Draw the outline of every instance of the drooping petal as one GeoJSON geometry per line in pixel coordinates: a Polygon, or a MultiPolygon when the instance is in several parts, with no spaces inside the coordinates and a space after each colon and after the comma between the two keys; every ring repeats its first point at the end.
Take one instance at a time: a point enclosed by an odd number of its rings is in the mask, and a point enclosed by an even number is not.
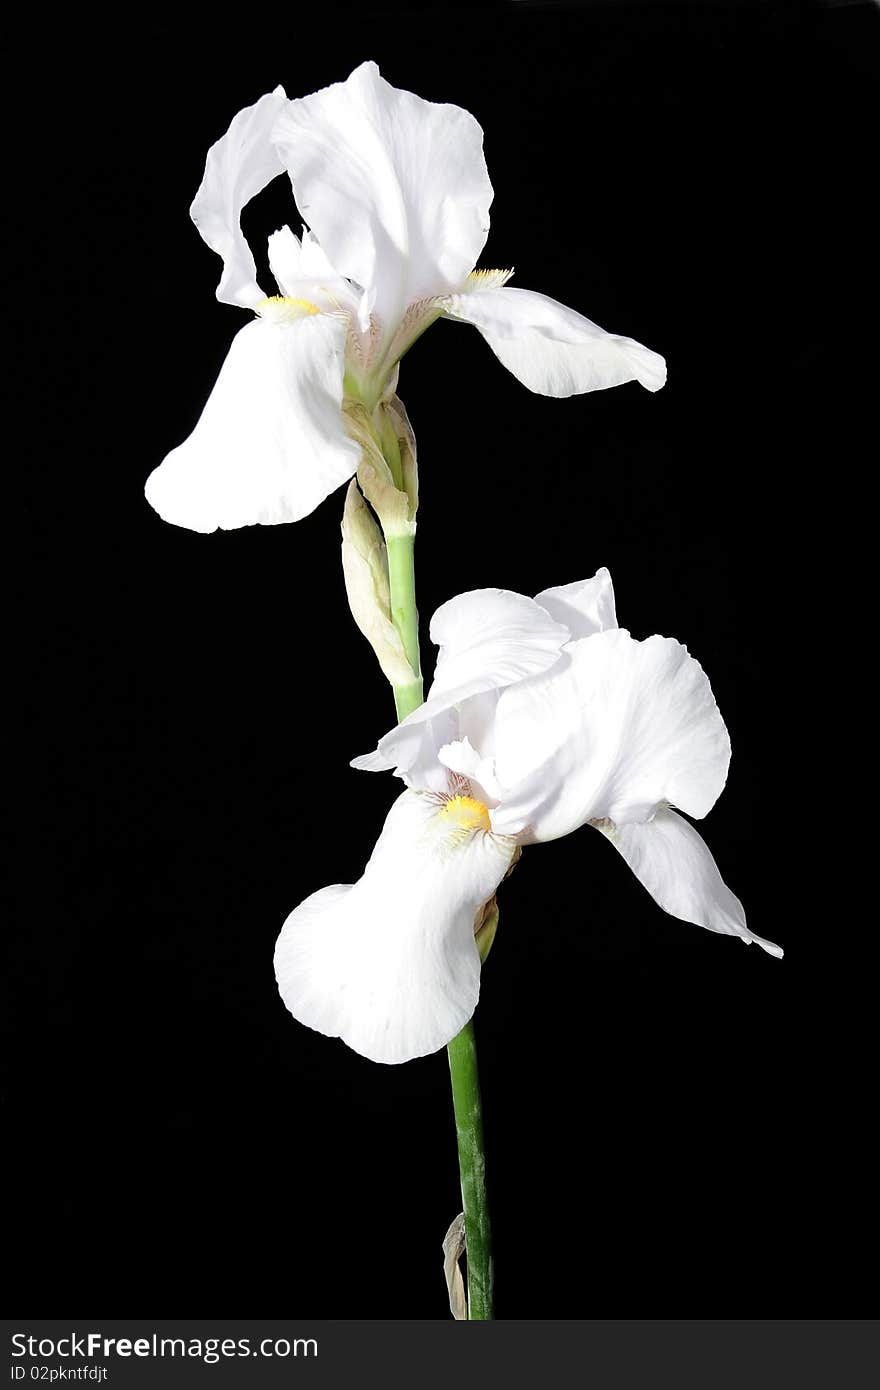
{"type": "Polygon", "coordinates": [[[756,943],[776,957],[784,955],[781,948],[749,931],[741,902],[724,883],[715,861],[703,839],[691,825],[667,806],[661,806],[650,823],[616,826],[608,822],[596,824],[620,853],[642,884],[664,911],[682,920],[700,925],[717,933],[738,936],[748,943],[756,943]]]}
{"type": "Polygon", "coordinates": [[[610,572],[603,566],[592,578],[545,590],[535,596],[535,600],[555,619],[569,628],[573,640],[618,627],[614,596],[610,572]]]}
{"type": "Polygon", "coordinates": [[[673,803],[698,819],[708,812],[724,786],[730,755],[729,738],[704,671],[679,642],[658,636],[637,642],[623,629],[602,632],[572,644],[552,669],[501,692],[495,724],[496,776],[505,793],[500,808],[492,813],[493,828],[511,835],[527,830],[526,840],[541,841],[561,837],[591,819],[610,819],[618,825],[648,820],[661,802],[673,803]]]}
{"type": "Polygon", "coordinates": [[[257,283],[254,258],[241,230],[240,215],[245,205],[273,179],[284,172],[284,164],[269,137],[279,114],[288,103],[283,88],[278,87],[235,116],[226,134],[209,149],[202,182],[190,209],[190,214],[204,240],[223,260],[223,271],[216,293],[219,301],[253,308],[264,295],[257,283]]]}
{"type": "Polygon", "coordinates": [[[533,392],[553,397],[565,397],[615,386],[635,380],[652,392],[663,386],[667,375],[664,358],[630,338],[611,335],[573,310],[541,294],[519,288],[499,287],[451,295],[445,310],[449,317],[475,325],[504,366],[533,392]]]}
{"type": "Polygon", "coordinates": [[[354,760],[351,766],[370,771],[394,769],[412,785],[442,790],[447,783],[437,760],[438,749],[468,733],[474,741],[484,711],[482,702],[475,703],[475,698],[552,666],[570,637],[569,628],[555,621],[540,604],[522,595],[499,589],[485,589],[459,595],[437,609],[430,624],[431,639],[440,647],[434,679],[426,701],[380,741],[377,751],[354,760]]]}
{"type": "Polygon", "coordinates": [[[357,446],[346,435],[341,411],[345,325],[337,318],[317,314],[286,325],[256,321],[241,329],[234,339],[212,393],[192,434],[147,478],[147,500],[166,521],[200,532],[294,521],[306,515],[356,471],[360,455],[357,446]]]}
{"type": "Polygon", "coordinates": [[[333,885],[312,895],[289,915],[278,939],[275,956],[276,977],[284,1003],[297,1019],[327,1036],[339,1036],[358,1053],[378,1062],[397,1063],[438,1050],[451,1040],[472,1016],[479,995],[480,961],[473,934],[477,914],[508,870],[514,843],[492,836],[468,817],[457,817],[438,799],[407,790],[394,803],[364,874],[355,885],[333,885]]]}
{"type": "Polygon", "coordinates": [[[338,272],[373,293],[369,306],[388,330],[396,326],[410,302],[456,288],[475,264],[487,236],[492,194],[482,150],[482,130],[471,114],[453,105],[433,103],[386,83],[374,62],[365,62],[345,80],[290,103],[275,125],[274,137],[290,173],[298,206],[338,272]]]}

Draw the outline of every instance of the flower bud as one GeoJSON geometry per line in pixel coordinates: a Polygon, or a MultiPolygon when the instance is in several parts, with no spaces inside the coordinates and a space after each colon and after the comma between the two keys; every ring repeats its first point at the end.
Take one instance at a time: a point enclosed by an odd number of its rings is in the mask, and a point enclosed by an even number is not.
{"type": "Polygon", "coordinates": [[[392,394],[371,412],[360,402],[349,402],[346,407],[349,432],[362,448],[361,462],[357,475],[361,490],[378,517],[385,536],[414,535],[418,502],[418,489],[415,440],[405,409],[399,399],[392,394]]]}
{"type": "Polygon", "coordinates": [[[379,528],[361,494],[356,480],[352,478],[347,491],[342,524],[342,565],[347,596],[355,622],[374,650],[383,673],[393,686],[406,685],[417,679],[406,656],[401,638],[392,620],[386,548],[379,528]]]}
{"type": "Polygon", "coordinates": [[[394,435],[401,463],[401,484],[409,500],[411,517],[415,518],[418,507],[418,475],[415,437],[403,402],[393,393],[384,403],[385,421],[384,436],[394,435]]]}

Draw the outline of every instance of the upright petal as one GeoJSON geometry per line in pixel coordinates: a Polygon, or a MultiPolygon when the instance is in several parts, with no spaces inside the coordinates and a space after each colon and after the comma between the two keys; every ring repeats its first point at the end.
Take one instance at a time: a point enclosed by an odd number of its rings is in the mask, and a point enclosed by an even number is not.
{"type": "Polygon", "coordinates": [[[615,386],[635,380],[652,392],[663,386],[666,378],[665,359],[632,339],[612,335],[571,309],[539,293],[517,288],[498,287],[450,296],[445,310],[449,317],[475,325],[504,366],[526,386],[536,393],[559,398],[615,386]]]}
{"type": "Polygon", "coordinates": [[[536,595],[535,600],[556,620],[567,625],[573,639],[580,639],[595,633],[617,628],[614,593],[610,573],[604,566],[590,579],[548,589],[536,595]]]}
{"type": "Polygon", "coordinates": [[[370,307],[387,329],[394,327],[412,301],[456,288],[473,267],[486,240],[492,194],[482,150],[482,130],[471,114],[453,105],[431,103],[382,80],[375,62],[360,65],[347,80],[290,103],[280,116],[273,135],[289,169],[298,206],[338,272],[373,292],[370,307]]]}
{"type": "Polygon", "coordinates": [[[283,88],[279,87],[235,116],[226,134],[209,149],[203,180],[190,209],[190,214],[204,240],[223,260],[223,270],[216,294],[219,301],[252,308],[264,296],[257,283],[255,261],[241,230],[240,215],[245,205],[273,179],[284,171],[284,165],[270,138],[271,131],[287,100],[283,88]]]}
{"type": "Polygon", "coordinates": [[[166,521],[200,532],[294,521],[306,515],[356,471],[360,450],[346,434],[341,410],[345,324],[334,316],[315,315],[286,326],[255,320],[235,336],[213,391],[191,436],[169,454],[146,482],[146,497],[166,521]]]}
{"type": "Polygon", "coordinates": [[[504,790],[502,805],[491,815],[494,828],[510,835],[526,830],[528,841],[558,839],[591,819],[609,819],[619,824],[650,819],[660,802],[670,802],[697,817],[707,814],[723,787],[731,754],[728,735],[703,669],[676,640],[655,636],[639,642],[622,629],[597,634],[572,644],[552,669],[501,692],[495,724],[495,754],[497,779],[504,790]]]}
{"type": "Polygon", "coordinates": [[[310,896],[288,916],[276,945],[275,969],[282,1000],[297,1019],[327,1036],[339,1036],[358,1053],[378,1062],[397,1063],[436,1051],[450,1041],[472,1016],[479,995],[480,961],[474,938],[475,917],[507,872],[515,846],[485,831],[474,816],[455,816],[455,804],[407,790],[394,803],[363,876],[356,884],[327,887],[310,896]]]}
{"type": "MultiPolygon", "coordinates": [[[[457,596],[437,609],[431,621],[430,636],[439,649],[434,680],[426,701],[381,740],[376,752],[354,760],[352,765],[362,770],[395,770],[412,785],[442,790],[446,785],[446,776],[438,761],[439,749],[473,729],[465,717],[476,698],[553,666],[570,637],[569,628],[554,620],[540,604],[522,595],[499,589],[484,589],[457,596]],[[462,711],[463,723],[455,711],[462,711]]],[[[482,723],[483,706],[480,702],[474,717],[482,723]]]]}
{"type": "Polygon", "coordinates": [[[714,859],[702,838],[691,825],[667,806],[661,806],[649,823],[616,826],[609,822],[601,822],[596,825],[618,850],[638,879],[662,908],[671,915],[721,934],[738,936],[747,943],[756,943],[776,957],[784,955],[781,948],[749,931],[741,902],[724,883],[714,859]]]}
{"type": "Polygon", "coordinates": [[[435,708],[459,702],[469,695],[505,686],[553,665],[563,647],[572,635],[564,620],[557,621],[539,601],[502,589],[482,589],[461,594],[441,605],[434,613],[430,626],[430,638],[439,647],[434,678],[428,697],[435,708]]]}

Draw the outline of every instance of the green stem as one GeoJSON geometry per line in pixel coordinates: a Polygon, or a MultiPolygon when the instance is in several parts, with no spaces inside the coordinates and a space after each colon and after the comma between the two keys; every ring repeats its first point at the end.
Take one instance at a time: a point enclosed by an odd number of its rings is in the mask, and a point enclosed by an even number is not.
{"type": "Polygon", "coordinates": [[[415,597],[414,564],[414,534],[399,534],[386,537],[392,619],[401,638],[408,661],[416,676],[412,682],[393,686],[398,719],[402,720],[423,702],[423,690],[420,666],[418,619],[415,597]]]}
{"type": "MultiPolygon", "coordinates": [[[[493,1267],[486,1185],[481,1101],[473,1020],[448,1044],[448,1052],[456,1126],[461,1184],[467,1243],[468,1306],[470,1320],[493,1320],[493,1267]]],[[[417,677],[414,681],[393,687],[398,718],[402,720],[423,702],[414,575],[414,535],[391,535],[386,536],[392,618],[401,637],[408,660],[417,677]]]]}
{"type": "Polygon", "coordinates": [[[482,1112],[474,1028],[472,1020],[448,1045],[448,1052],[456,1125],[467,1246],[468,1314],[470,1320],[493,1320],[493,1265],[490,1224],[486,1188],[482,1112]]]}

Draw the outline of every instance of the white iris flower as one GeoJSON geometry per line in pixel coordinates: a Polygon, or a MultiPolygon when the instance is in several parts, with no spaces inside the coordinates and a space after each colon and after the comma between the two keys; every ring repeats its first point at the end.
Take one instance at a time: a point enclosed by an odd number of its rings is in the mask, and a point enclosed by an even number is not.
{"type": "Polygon", "coordinates": [[[455,1037],[474,1012],[479,993],[480,957],[474,934],[484,907],[515,860],[518,847],[562,837],[584,825],[594,825],[613,844],[660,907],[680,919],[757,944],[778,957],[781,948],[749,932],[741,903],[727,887],[703,838],[672,806],[700,819],[708,813],[725,785],[730,756],[729,738],[704,671],[679,642],[656,635],[639,642],[617,626],[611,578],[603,568],[592,579],[544,591],[534,599],[496,588],[466,593],[444,604],[434,615],[430,637],[440,648],[430,697],[353,766],[371,770],[394,769],[408,787],[394,804],[364,874],[355,885],[333,885],[310,896],[288,916],[277,943],[275,965],[281,995],[295,1018],[376,1061],[399,1062],[437,1050],[455,1037]]]}
{"type": "Polygon", "coordinates": [[[344,411],[350,401],[371,411],[394,386],[398,360],[430,323],[442,316],[474,324],[506,367],[533,392],[562,397],[636,380],[653,392],[665,383],[664,359],[632,340],[607,333],[569,308],[535,292],[505,286],[510,272],[473,270],[488,235],[491,192],[478,121],[460,107],[429,102],[383,81],[374,62],[359,66],[346,81],[291,101],[280,87],[236,115],[227,133],[211,149],[191,214],[204,240],[224,260],[217,298],[257,314],[237,334],[196,427],[148,478],[146,497],[164,519],[196,531],[296,521],[357,471],[361,448],[351,437],[344,411]],[[269,237],[269,263],[280,293],[267,297],[257,283],[255,262],[239,225],[242,208],[275,177],[287,172],[305,225],[301,241],[286,226],[269,237]]]}

